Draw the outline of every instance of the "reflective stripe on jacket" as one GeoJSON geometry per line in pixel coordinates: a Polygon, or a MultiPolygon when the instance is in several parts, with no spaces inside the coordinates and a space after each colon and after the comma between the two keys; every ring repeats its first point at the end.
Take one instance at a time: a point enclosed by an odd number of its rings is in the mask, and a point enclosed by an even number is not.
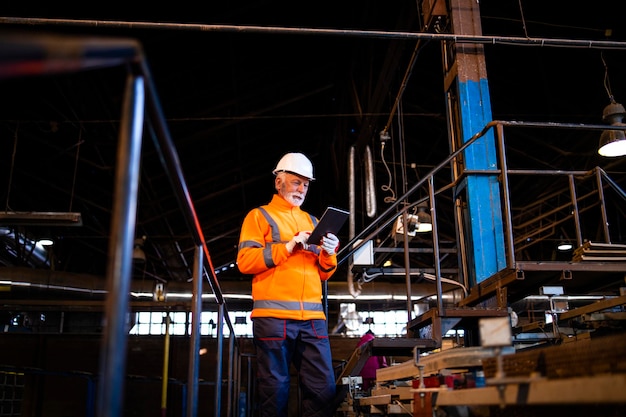
{"type": "Polygon", "coordinates": [[[239,270],[243,273],[253,275],[252,285],[253,309],[251,317],[269,317],[304,320],[313,319],[325,319],[322,301],[322,289],[321,282],[329,279],[337,268],[336,254],[331,256],[315,245],[310,245],[307,251],[297,246],[290,256],[285,245],[299,232],[312,231],[317,219],[299,208],[293,206],[276,193],[269,204],[251,210],[244,219],[241,230],[237,260],[239,270]]]}

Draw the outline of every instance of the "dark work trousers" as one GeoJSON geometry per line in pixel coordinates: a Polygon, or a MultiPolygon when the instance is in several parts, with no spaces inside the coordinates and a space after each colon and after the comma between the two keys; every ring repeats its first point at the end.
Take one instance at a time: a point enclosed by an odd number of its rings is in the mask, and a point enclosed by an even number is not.
{"type": "Polygon", "coordinates": [[[259,417],[288,417],[288,411],[290,380],[290,366],[292,362],[298,372],[301,392],[301,417],[325,417],[332,416],[334,412],[333,407],[335,392],[335,378],[332,363],[332,356],[328,334],[327,324],[325,320],[288,320],[263,317],[253,319],[253,330],[257,360],[257,384],[259,417]]]}

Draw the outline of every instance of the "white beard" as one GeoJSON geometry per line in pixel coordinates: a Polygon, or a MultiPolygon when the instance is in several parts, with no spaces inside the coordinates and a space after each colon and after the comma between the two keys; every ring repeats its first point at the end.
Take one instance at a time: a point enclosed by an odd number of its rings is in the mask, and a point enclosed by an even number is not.
{"type": "Polygon", "coordinates": [[[285,200],[289,202],[292,206],[297,207],[301,206],[303,204],[304,200],[304,196],[299,193],[292,192],[294,193],[286,193],[284,196],[285,200]]]}

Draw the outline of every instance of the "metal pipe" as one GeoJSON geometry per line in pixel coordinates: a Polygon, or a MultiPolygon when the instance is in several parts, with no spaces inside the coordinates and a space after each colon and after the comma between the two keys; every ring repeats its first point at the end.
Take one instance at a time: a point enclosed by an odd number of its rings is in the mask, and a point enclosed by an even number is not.
{"type": "Polygon", "coordinates": [[[505,249],[506,251],[507,266],[510,268],[514,268],[515,262],[515,258],[513,238],[513,234],[512,217],[510,207],[510,193],[508,171],[504,141],[504,130],[502,125],[498,124],[496,127],[496,134],[497,138],[498,154],[500,165],[500,169],[502,173],[501,178],[503,191],[502,192],[504,216],[505,221],[504,226],[506,241],[505,249]]]}
{"type": "Polygon", "coordinates": [[[432,233],[432,237],[434,253],[434,263],[436,279],[437,305],[438,311],[441,316],[446,316],[443,307],[443,297],[439,249],[439,245],[438,230],[436,208],[434,185],[434,176],[429,176],[428,187],[430,204],[432,227],[433,225],[432,233]]]}
{"type": "MultiPolygon", "coordinates": [[[[185,181],[180,162],[170,134],[165,122],[165,117],[160,106],[156,89],[152,83],[151,77],[147,76],[146,81],[148,101],[148,116],[150,120],[150,126],[154,128],[155,147],[160,157],[173,188],[173,192],[178,200],[183,215],[194,242],[204,250],[205,260],[209,267],[207,276],[218,303],[223,304],[224,300],[217,280],[200,223],[196,214],[194,205],[185,181]]],[[[145,74],[151,74],[146,63],[142,61],[143,67],[141,71],[145,74]]]]}
{"type": "Polygon", "coordinates": [[[235,349],[234,342],[236,338],[234,334],[231,334],[228,340],[229,347],[228,350],[228,377],[226,405],[226,415],[228,416],[232,415],[232,411],[235,397],[233,384],[239,381],[234,379],[235,363],[235,349]]]}
{"type": "MultiPolygon", "coordinates": [[[[574,224],[576,228],[576,236],[578,247],[582,246],[582,236],[580,228],[580,221],[577,195],[575,182],[574,175],[568,175],[570,195],[571,201],[573,207],[573,211],[572,209],[574,220],[574,224]]],[[[602,190],[597,190],[600,192],[602,190]]]]}
{"type": "Polygon", "coordinates": [[[351,146],[349,150],[348,163],[349,189],[349,212],[350,210],[349,219],[349,236],[351,240],[354,236],[355,232],[355,212],[356,208],[355,187],[356,178],[355,171],[355,165],[354,161],[355,157],[355,147],[351,146]]]}
{"type": "Polygon", "coordinates": [[[224,322],[228,326],[231,337],[235,337],[234,327],[226,311],[225,300],[218,281],[215,272],[200,222],[196,213],[195,208],[185,181],[180,162],[170,134],[166,124],[165,119],[156,90],[149,76],[150,72],[146,60],[141,60],[142,73],[146,75],[147,94],[149,98],[148,114],[150,125],[155,131],[153,137],[155,145],[179,203],[181,211],[193,239],[198,247],[204,251],[204,274],[206,275],[214,296],[218,304],[218,325],[217,330],[218,352],[216,370],[216,388],[214,402],[215,415],[219,416],[221,412],[222,375],[223,369],[222,363],[223,347],[223,332],[224,322]]]}
{"type": "MultiPolygon", "coordinates": [[[[407,209],[409,205],[408,200],[403,200],[404,207],[401,214],[402,215],[403,229],[403,240],[405,277],[406,293],[407,297],[406,301],[407,305],[407,323],[410,323],[412,319],[413,305],[411,295],[412,293],[411,284],[409,244],[409,225],[407,209]]],[[[396,100],[398,113],[398,125],[399,141],[398,141],[400,149],[399,153],[400,155],[401,177],[402,193],[407,196],[406,159],[404,143],[405,138],[404,135],[401,101],[396,100]]],[[[410,338],[410,332],[407,331],[406,336],[410,338]]]]}
{"type": "MultiPolygon", "coordinates": [[[[412,319],[412,314],[413,308],[412,299],[411,276],[410,272],[411,268],[410,266],[409,241],[409,235],[408,237],[409,229],[408,215],[405,209],[402,213],[403,231],[403,254],[405,270],[406,301],[407,313],[407,323],[410,323],[412,319]]],[[[411,337],[411,334],[407,330],[406,337],[411,337]]]]}
{"type": "Polygon", "coordinates": [[[386,219],[380,224],[376,221],[373,222],[352,239],[349,243],[340,250],[338,254],[338,266],[344,262],[367,241],[374,238],[377,233],[395,220],[398,205],[404,203],[408,197],[439,171],[468,147],[481,137],[485,135],[491,128],[499,123],[498,121],[493,121],[484,126],[482,130],[474,135],[455,151],[431,170],[426,176],[422,178],[385,210],[382,214],[378,216],[378,219],[386,219]],[[363,239],[359,244],[354,244],[357,239],[363,239]]]}
{"type": "Polygon", "coordinates": [[[241,415],[241,400],[242,394],[241,390],[242,372],[242,355],[237,355],[234,359],[234,376],[235,374],[233,385],[233,409],[236,410],[236,415],[240,417],[246,417],[241,415]]]}
{"type": "Polygon", "coordinates": [[[447,34],[443,33],[388,31],[336,29],[277,27],[246,25],[221,25],[177,23],[130,21],[75,19],[56,19],[9,17],[0,17],[0,24],[25,25],[31,26],[44,25],[78,26],[85,27],[138,29],[181,30],[199,32],[265,33],[274,34],[311,35],[358,37],[377,39],[419,40],[451,41],[457,43],[472,43],[513,46],[561,47],[568,48],[605,49],[622,50],[626,49],[626,42],[573,39],[565,39],[518,37],[471,35],[447,34]]]}
{"type": "MultiPolygon", "coordinates": [[[[373,218],[376,214],[377,208],[376,201],[375,178],[375,172],[372,154],[368,144],[365,149],[365,186],[366,208],[366,213],[368,217],[373,218]]],[[[352,233],[351,237],[354,235],[352,233]]]]}
{"type": "MultiPolygon", "coordinates": [[[[495,120],[488,123],[461,146],[453,152],[410,188],[404,195],[400,197],[392,204],[374,221],[357,235],[338,252],[338,263],[341,264],[351,255],[363,245],[365,241],[372,239],[381,230],[389,225],[396,217],[388,217],[390,214],[397,215],[397,206],[405,201],[408,196],[412,194],[418,189],[432,176],[433,176],[481,137],[485,135],[490,129],[500,124],[504,126],[517,127],[535,127],[558,128],[582,130],[619,130],[619,127],[607,125],[594,125],[541,122],[526,122],[495,120]],[[360,243],[354,244],[358,239],[362,239],[360,243]],[[381,219],[387,219],[380,223],[381,219]]],[[[519,170],[508,170],[509,174],[514,173],[519,173],[519,170]]],[[[497,171],[489,171],[490,175],[497,171]]]]}
{"type": "MultiPolygon", "coordinates": [[[[353,239],[355,232],[356,203],[355,192],[356,175],[355,170],[355,147],[351,146],[349,151],[348,164],[349,186],[349,240],[353,239]]],[[[354,280],[354,276],[352,272],[353,260],[351,256],[348,269],[347,270],[347,277],[348,291],[356,299],[360,294],[360,284],[358,290],[355,289],[354,280]]],[[[367,195],[365,199],[368,199],[367,195]]]]}
{"type": "Polygon", "coordinates": [[[192,311],[192,328],[191,339],[189,349],[188,380],[188,389],[186,398],[187,404],[187,417],[194,417],[197,415],[198,403],[197,399],[198,395],[199,365],[199,355],[201,335],[200,330],[202,307],[202,276],[203,252],[201,248],[196,246],[195,250],[193,276],[193,292],[191,305],[192,311]]]}
{"type": "Polygon", "coordinates": [[[132,256],[135,234],[140,161],[143,129],[144,99],[144,77],[129,75],[127,79],[117,154],[117,162],[111,234],[108,251],[111,260],[107,266],[106,278],[108,289],[105,315],[107,322],[101,350],[99,395],[97,401],[97,416],[106,417],[114,417],[121,415],[122,398],[125,384],[126,354],[127,336],[126,321],[128,309],[128,296],[132,274],[132,256]]]}
{"type": "Polygon", "coordinates": [[[463,208],[461,199],[457,197],[455,200],[455,218],[456,222],[455,227],[457,231],[458,237],[459,246],[458,263],[460,266],[460,272],[462,275],[462,282],[465,288],[469,288],[469,275],[467,262],[464,261],[467,257],[466,240],[465,231],[461,222],[463,214],[462,212],[463,208]]]}
{"type": "MultiPolygon", "coordinates": [[[[598,193],[600,198],[601,213],[603,229],[605,239],[605,243],[611,243],[610,232],[608,226],[608,220],[606,210],[606,205],[603,186],[601,173],[600,173],[599,169],[596,169],[596,177],[598,193]]],[[[580,231],[579,220],[577,216],[576,220],[577,230],[578,236],[580,236],[580,231]]],[[[578,247],[582,246],[582,240],[578,240],[578,247]]]]}
{"type": "Polygon", "coordinates": [[[603,178],[619,195],[620,196],[626,201],[626,191],[625,191],[611,178],[610,178],[602,168],[597,168],[601,173],[603,178]]]}
{"type": "Polygon", "coordinates": [[[251,407],[251,402],[254,397],[255,386],[255,379],[253,376],[254,374],[252,366],[252,356],[248,355],[246,356],[247,362],[246,360],[247,368],[247,381],[246,404],[246,417],[252,417],[252,411],[253,407],[251,407]]]}
{"type": "Polygon", "coordinates": [[[169,374],[169,362],[170,340],[170,326],[171,320],[169,312],[166,313],[165,322],[164,348],[163,363],[162,390],[161,393],[161,417],[166,417],[167,413],[167,393],[169,374]]]}
{"type": "MultiPolygon", "coordinates": [[[[97,277],[60,272],[53,272],[28,268],[14,268],[0,268],[0,281],[3,286],[10,286],[11,293],[20,294],[27,291],[31,296],[37,291],[44,292],[51,292],[55,291],[68,293],[71,297],[71,302],[66,299],[60,301],[48,296],[36,302],[29,300],[28,305],[24,305],[23,300],[16,301],[14,305],[10,300],[3,300],[0,310],[15,308],[19,305],[21,309],[39,309],[71,303],[73,311],[92,311],[104,308],[104,299],[107,293],[103,288],[99,290],[95,287],[106,285],[103,277],[97,277]],[[80,288],[92,284],[94,288],[80,288]]],[[[130,293],[131,301],[130,308],[134,311],[142,311],[155,308],[183,311],[192,311],[193,307],[189,301],[192,297],[192,290],[188,282],[172,282],[167,285],[167,301],[153,301],[152,296],[154,290],[152,282],[133,282],[133,291],[149,294],[143,297],[136,298],[130,293]],[[181,294],[184,298],[172,299],[171,294],[181,294]]],[[[382,293],[394,297],[406,294],[404,283],[377,282],[374,286],[369,286],[360,290],[359,295],[368,297],[382,293]]],[[[250,289],[249,282],[243,281],[225,281],[222,286],[224,294],[241,295],[241,300],[249,300],[250,289]]],[[[334,298],[354,297],[346,288],[345,283],[330,280],[327,294],[334,298]]],[[[434,269],[428,268],[413,268],[410,274],[434,273],[434,269]]],[[[442,273],[454,273],[456,269],[442,269],[442,273]]],[[[204,290],[205,297],[211,295],[211,290],[204,290]]],[[[402,247],[396,250],[402,252],[402,247]]],[[[393,269],[386,269],[396,273],[393,269]]],[[[415,248],[411,248],[411,254],[415,248]]]]}
{"type": "MultiPolygon", "coordinates": [[[[223,329],[225,317],[225,308],[224,304],[218,304],[218,310],[217,329],[216,334],[217,342],[215,376],[214,414],[216,416],[221,416],[222,389],[223,359],[223,329]]],[[[231,329],[231,337],[235,337],[234,334],[231,329]]]]}

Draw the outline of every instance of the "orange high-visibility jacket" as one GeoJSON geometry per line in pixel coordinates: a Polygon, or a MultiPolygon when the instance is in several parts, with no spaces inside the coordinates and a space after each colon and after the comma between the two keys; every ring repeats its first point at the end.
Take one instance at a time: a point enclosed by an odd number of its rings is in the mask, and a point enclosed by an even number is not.
{"type": "Polygon", "coordinates": [[[337,255],[329,255],[318,246],[312,244],[305,250],[297,246],[290,255],[285,246],[298,232],[312,231],[318,220],[298,207],[294,207],[276,193],[269,204],[251,210],[244,219],[241,230],[237,258],[238,268],[243,274],[253,274],[252,293],[254,304],[251,317],[270,317],[301,320],[326,319],[322,303],[322,289],[321,282],[329,279],[337,268],[337,255]]]}

